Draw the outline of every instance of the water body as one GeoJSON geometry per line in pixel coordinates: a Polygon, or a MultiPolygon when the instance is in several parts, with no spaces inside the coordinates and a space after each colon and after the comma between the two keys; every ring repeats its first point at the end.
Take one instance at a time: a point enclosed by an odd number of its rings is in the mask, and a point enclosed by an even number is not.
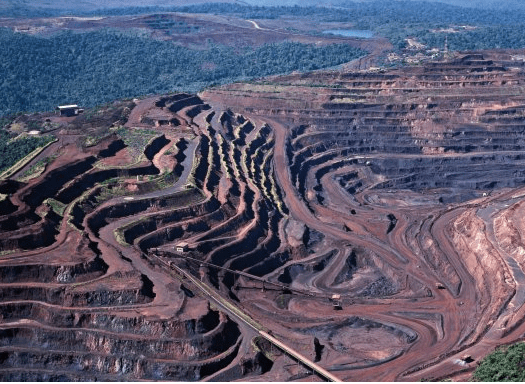
{"type": "Polygon", "coordinates": [[[339,29],[337,30],[329,30],[323,31],[323,33],[347,37],[367,38],[371,38],[375,35],[373,31],[365,30],[357,30],[343,29],[339,29]]]}

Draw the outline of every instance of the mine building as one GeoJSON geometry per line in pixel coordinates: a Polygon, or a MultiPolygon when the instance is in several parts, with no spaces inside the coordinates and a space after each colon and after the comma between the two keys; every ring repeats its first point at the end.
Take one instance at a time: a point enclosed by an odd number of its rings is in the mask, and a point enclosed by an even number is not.
{"type": "Polygon", "coordinates": [[[188,243],[184,242],[180,242],[176,244],[175,247],[176,252],[180,253],[184,253],[188,251],[189,249],[188,243]]]}
{"type": "Polygon", "coordinates": [[[56,114],[58,114],[61,116],[69,116],[67,117],[74,116],[79,115],[79,114],[84,112],[84,109],[79,108],[79,106],[75,104],[76,105],[65,105],[56,107],[55,112],[56,110],[56,114]]]}

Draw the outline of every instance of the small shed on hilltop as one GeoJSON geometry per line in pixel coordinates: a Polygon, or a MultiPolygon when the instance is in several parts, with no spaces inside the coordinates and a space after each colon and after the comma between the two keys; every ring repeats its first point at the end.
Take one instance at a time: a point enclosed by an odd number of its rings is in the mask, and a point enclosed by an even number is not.
{"type": "Polygon", "coordinates": [[[73,105],[64,105],[56,107],[55,112],[61,116],[75,116],[79,114],[84,112],[84,110],[80,108],[79,107],[79,106],[75,104],[73,105]]]}

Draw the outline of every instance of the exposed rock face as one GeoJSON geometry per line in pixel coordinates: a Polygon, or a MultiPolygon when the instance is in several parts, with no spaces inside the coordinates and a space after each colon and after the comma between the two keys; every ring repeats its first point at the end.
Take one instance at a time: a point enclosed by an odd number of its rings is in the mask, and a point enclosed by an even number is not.
{"type": "Polygon", "coordinates": [[[167,265],[188,271],[293,347],[346,380],[415,380],[446,377],[474,367],[454,364],[455,355],[469,354],[476,361],[494,346],[516,340],[523,334],[525,246],[523,241],[525,118],[524,68],[500,54],[467,54],[450,61],[372,73],[324,72],[283,76],[258,84],[231,84],[196,96],[183,94],[141,100],[130,113],[126,126],[159,130],[159,135],[145,147],[143,161],[122,165],[123,142],[112,136],[86,151],[72,145],[39,177],[26,184],[9,181],[0,182],[0,193],[9,196],[1,202],[0,243],[3,253],[0,263],[0,377],[6,380],[231,380],[259,376],[265,380],[304,379],[309,373],[266,342],[240,321],[216,306],[199,288],[167,265]],[[162,174],[160,164],[172,166],[170,175],[162,174]]]}

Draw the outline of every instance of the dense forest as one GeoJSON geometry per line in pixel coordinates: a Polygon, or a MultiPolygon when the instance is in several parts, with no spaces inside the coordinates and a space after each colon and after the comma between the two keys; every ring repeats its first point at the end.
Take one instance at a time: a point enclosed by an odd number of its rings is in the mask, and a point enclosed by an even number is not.
{"type": "Polygon", "coordinates": [[[337,44],[320,47],[290,42],[266,45],[255,49],[236,50],[226,46],[211,46],[206,50],[194,50],[179,46],[167,41],[159,41],[138,36],[132,36],[109,30],[85,33],[65,32],[50,38],[43,38],[15,33],[7,29],[0,29],[0,45],[3,51],[0,57],[0,116],[19,111],[51,110],[58,104],[75,103],[88,107],[116,99],[148,94],[175,91],[196,92],[207,86],[274,74],[290,72],[295,70],[306,71],[338,65],[362,56],[365,52],[345,44],[337,44]]]}
{"type": "MultiPolygon", "coordinates": [[[[458,33],[447,34],[448,45],[451,50],[475,50],[480,49],[503,48],[508,49],[521,48],[525,48],[525,25],[516,25],[512,26],[494,26],[482,27],[472,31],[466,31],[458,33]]],[[[445,43],[445,34],[441,33],[437,34],[426,31],[419,31],[414,34],[423,43],[430,47],[443,47],[445,43]]],[[[404,42],[400,42],[397,46],[404,46],[404,42]]]]}

